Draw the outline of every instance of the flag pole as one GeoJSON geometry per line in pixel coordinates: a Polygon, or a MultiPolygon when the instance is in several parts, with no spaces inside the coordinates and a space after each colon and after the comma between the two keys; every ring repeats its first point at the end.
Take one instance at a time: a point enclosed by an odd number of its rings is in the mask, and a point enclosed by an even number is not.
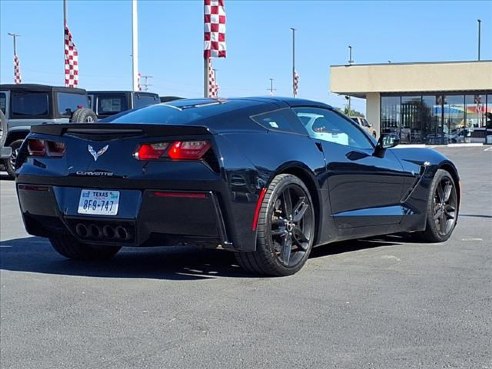
{"type": "Polygon", "coordinates": [[[295,84],[295,41],[295,33],[296,29],[295,28],[291,28],[292,32],[292,79],[293,93],[293,97],[296,97],[295,84]]]}
{"type": "Polygon", "coordinates": [[[138,91],[138,75],[139,71],[138,64],[138,30],[137,7],[137,0],[132,0],[132,83],[133,91],[138,91]]]}
{"type": "Polygon", "coordinates": [[[208,91],[209,81],[209,75],[208,71],[209,67],[209,59],[210,58],[204,57],[204,97],[207,98],[209,97],[208,91]]]}

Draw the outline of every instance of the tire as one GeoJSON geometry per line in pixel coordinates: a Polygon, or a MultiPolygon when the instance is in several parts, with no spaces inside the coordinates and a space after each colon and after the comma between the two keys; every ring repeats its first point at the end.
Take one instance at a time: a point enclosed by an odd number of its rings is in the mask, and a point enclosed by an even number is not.
{"type": "Polygon", "coordinates": [[[76,110],[73,114],[71,120],[70,118],[70,122],[75,123],[92,123],[97,122],[97,117],[95,113],[90,109],[88,108],[81,108],[76,110]]]}
{"type": "Polygon", "coordinates": [[[257,230],[256,252],[236,252],[236,258],[240,266],[247,271],[256,274],[275,276],[285,276],[294,274],[302,268],[308,258],[312,248],[315,234],[315,216],[313,204],[309,191],[305,185],[298,177],[288,174],[282,174],[275,177],[267,189],[259,214],[257,230]]]}
{"type": "Polygon", "coordinates": [[[78,242],[72,235],[58,235],[49,239],[53,248],[60,254],[70,259],[89,261],[94,261],[107,260],[114,256],[121,248],[120,246],[97,246],[78,242]]]}
{"type": "Polygon", "coordinates": [[[19,140],[12,141],[9,146],[11,147],[12,151],[10,158],[6,159],[5,162],[5,168],[9,176],[9,177],[14,178],[15,174],[15,165],[19,151],[20,148],[23,142],[23,139],[19,139],[19,140]]]}
{"type": "Polygon", "coordinates": [[[0,147],[3,147],[7,138],[8,130],[8,123],[6,118],[2,110],[0,108],[0,147]]]}
{"type": "Polygon", "coordinates": [[[451,235],[456,225],[458,214],[458,197],[455,183],[450,173],[440,168],[436,173],[432,182],[430,190],[426,213],[427,218],[425,231],[416,233],[416,235],[421,241],[432,243],[446,241],[451,235]]]}

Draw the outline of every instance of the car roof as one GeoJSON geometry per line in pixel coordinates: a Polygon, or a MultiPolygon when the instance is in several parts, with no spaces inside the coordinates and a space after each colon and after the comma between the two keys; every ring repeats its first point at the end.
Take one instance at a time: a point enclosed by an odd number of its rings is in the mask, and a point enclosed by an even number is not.
{"type": "Polygon", "coordinates": [[[215,99],[209,98],[183,99],[168,102],[167,104],[170,105],[182,108],[188,108],[218,105],[231,103],[231,110],[238,107],[239,105],[252,106],[270,105],[274,104],[280,107],[286,107],[307,106],[327,108],[333,109],[331,106],[323,103],[305,99],[292,98],[286,97],[262,97],[249,97],[227,98],[219,98],[215,99]]]}
{"type": "Polygon", "coordinates": [[[79,94],[86,94],[86,90],[78,88],[72,88],[61,86],[57,86],[38,84],[0,84],[0,90],[8,90],[25,91],[48,92],[56,91],[67,92],[73,92],[79,94]]]}

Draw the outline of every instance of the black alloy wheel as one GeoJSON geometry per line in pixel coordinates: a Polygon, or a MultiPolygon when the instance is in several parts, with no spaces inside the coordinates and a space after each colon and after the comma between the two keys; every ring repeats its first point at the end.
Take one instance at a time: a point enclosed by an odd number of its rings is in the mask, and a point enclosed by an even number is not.
{"type": "Polygon", "coordinates": [[[448,176],[441,178],[435,190],[433,202],[433,217],[435,224],[440,236],[447,236],[452,230],[456,221],[457,209],[457,198],[454,184],[448,176]]]}
{"type": "Polygon", "coordinates": [[[236,254],[239,264],[245,269],[251,272],[276,276],[284,276],[293,274],[300,270],[308,258],[313,244],[315,232],[315,216],[313,204],[309,191],[305,185],[298,177],[288,174],[283,174],[274,178],[267,191],[260,210],[257,229],[257,248],[255,252],[236,254]]]}
{"type": "Polygon", "coordinates": [[[458,217],[458,196],[456,186],[452,177],[447,171],[440,169],[436,173],[431,186],[430,200],[428,204],[427,213],[427,226],[425,231],[420,234],[425,241],[430,242],[442,242],[447,240],[451,235],[456,225],[458,217]]]}

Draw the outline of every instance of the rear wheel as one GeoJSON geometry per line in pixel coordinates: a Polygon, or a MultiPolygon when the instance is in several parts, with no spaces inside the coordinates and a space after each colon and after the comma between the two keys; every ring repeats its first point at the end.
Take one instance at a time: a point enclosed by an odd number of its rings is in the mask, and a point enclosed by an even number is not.
{"type": "Polygon", "coordinates": [[[49,239],[54,249],[60,254],[70,259],[92,261],[111,259],[121,248],[120,246],[97,246],[78,242],[72,235],[58,235],[49,239]]]}
{"type": "Polygon", "coordinates": [[[311,196],[306,186],[298,177],[288,174],[283,174],[274,178],[267,190],[259,214],[257,229],[257,240],[256,251],[250,252],[236,253],[237,261],[243,269],[256,274],[264,274],[274,276],[284,276],[293,274],[300,270],[308,258],[313,244],[315,229],[315,215],[311,196]]]}
{"type": "Polygon", "coordinates": [[[455,227],[458,216],[458,198],[455,183],[450,173],[445,170],[439,169],[436,173],[431,185],[431,189],[427,206],[427,222],[425,231],[417,233],[417,237],[426,242],[444,242],[450,237],[455,227]]]}

